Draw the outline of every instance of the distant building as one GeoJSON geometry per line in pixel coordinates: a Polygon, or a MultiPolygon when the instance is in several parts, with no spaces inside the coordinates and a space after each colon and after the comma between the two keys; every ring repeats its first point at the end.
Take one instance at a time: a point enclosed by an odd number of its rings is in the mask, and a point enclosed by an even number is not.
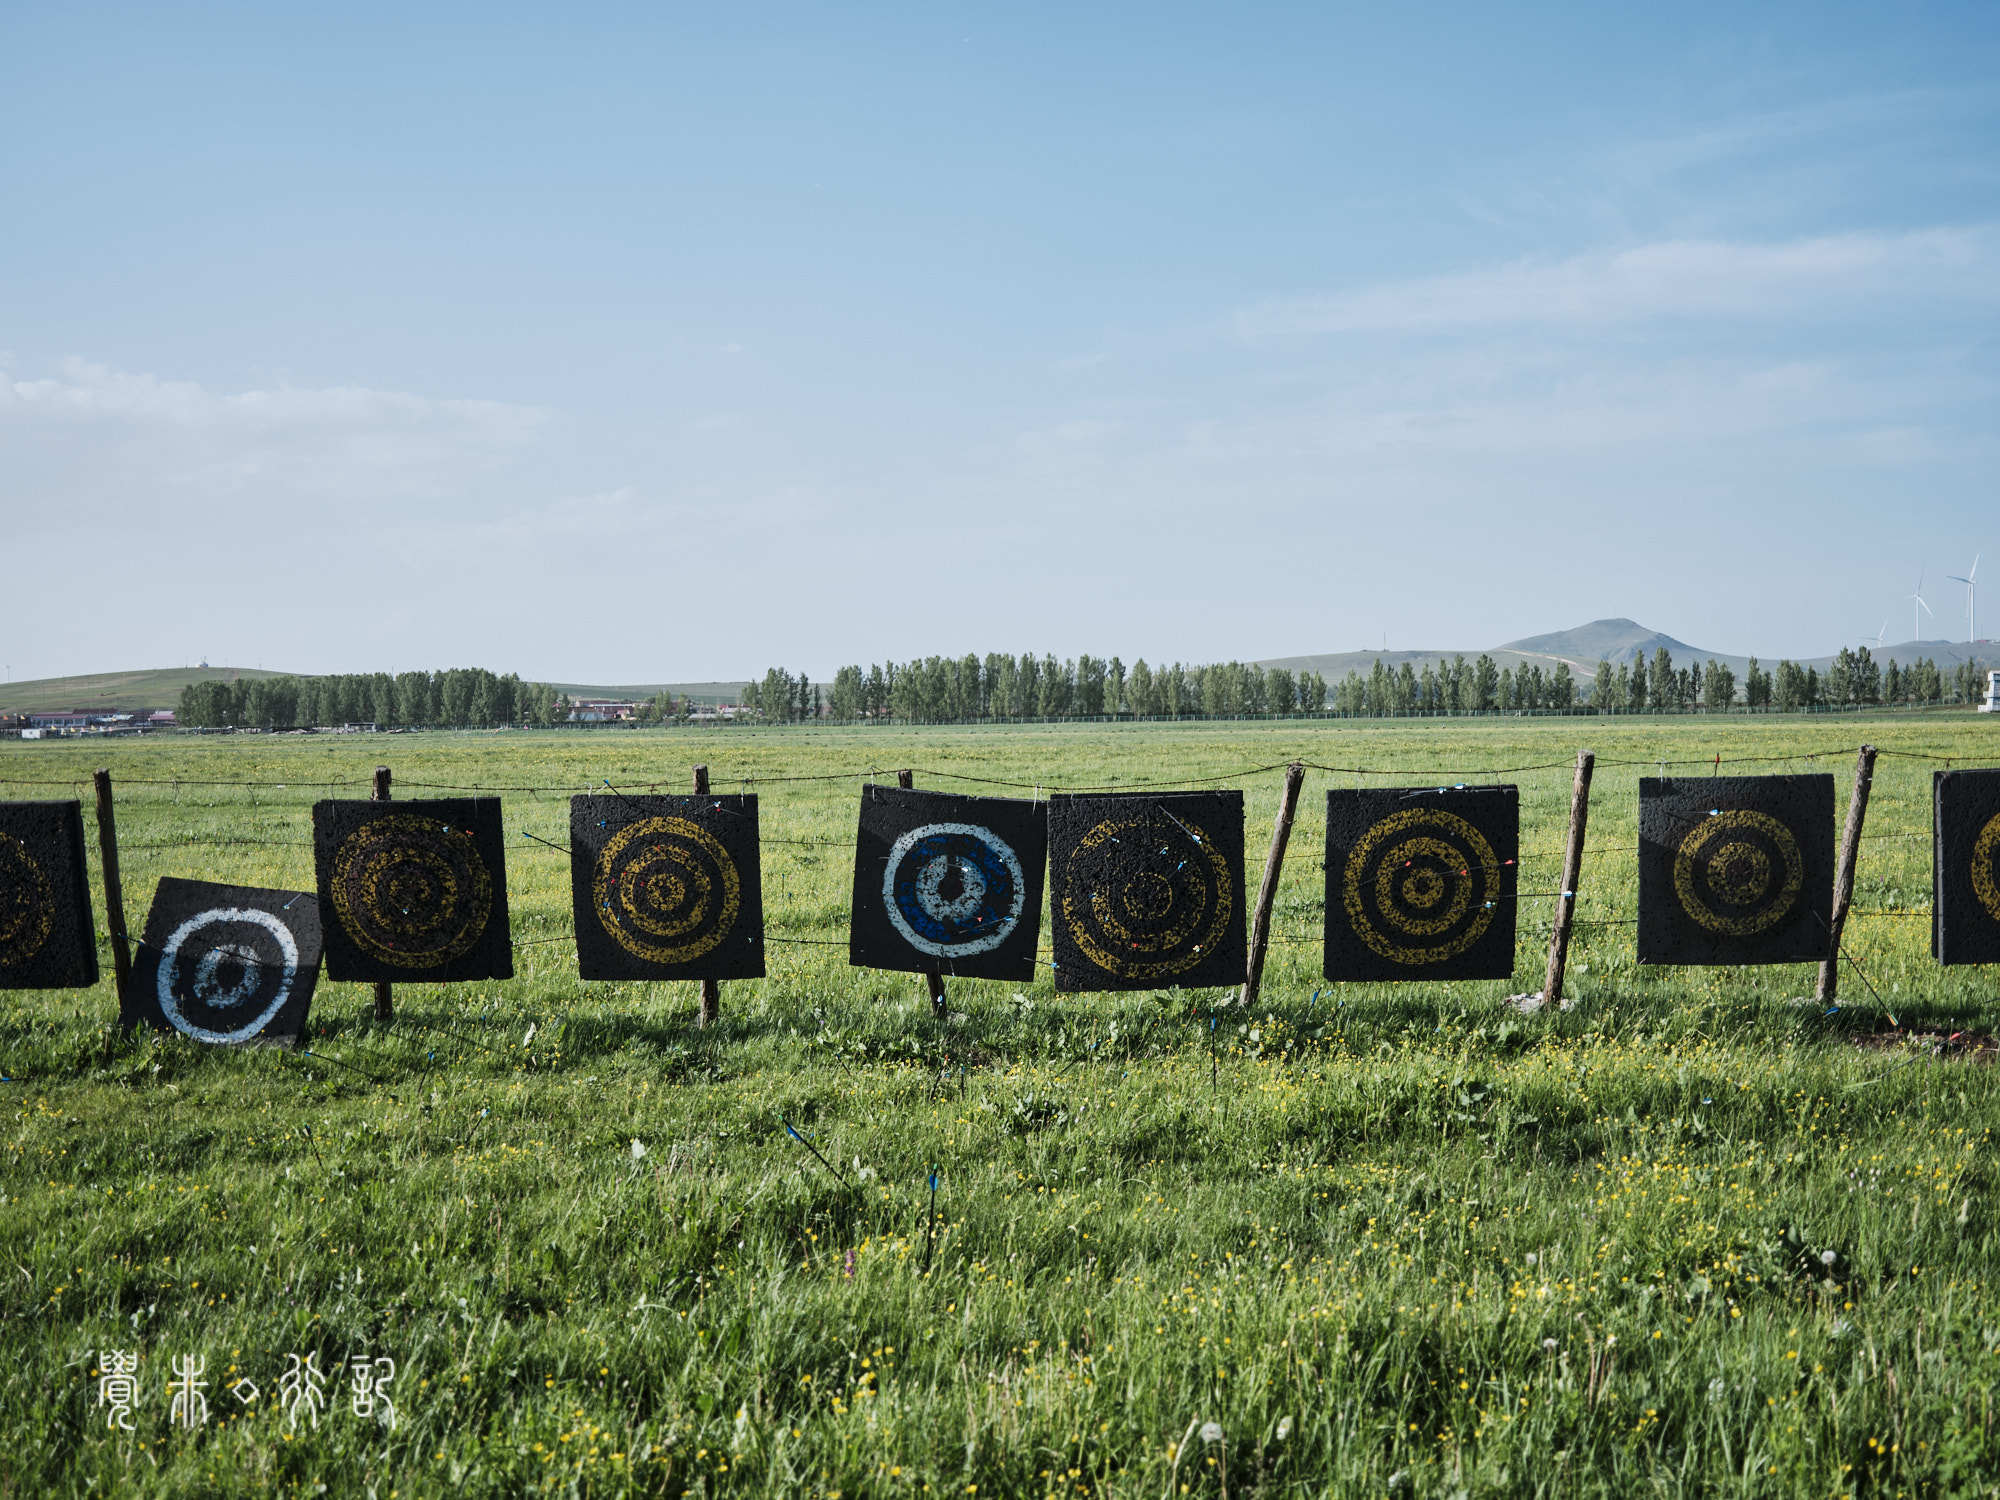
{"type": "Polygon", "coordinates": [[[173,727],[177,724],[176,711],[171,709],[154,710],[145,721],[150,725],[158,727],[173,727]]]}
{"type": "Polygon", "coordinates": [[[58,712],[30,713],[29,723],[32,727],[76,732],[88,727],[100,717],[80,712],[66,711],[58,712]]]}
{"type": "Polygon", "coordinates": [[[1988,692],[1985,701],[1979,705],[1979,712],[2000,713],[2000,670],[1989,671],[1988,680],[1988,692]]]}
{"type": "Polygon", "coordinates": [[[587,698],[571,700],[570,722],[596,723],[629,721],[637,717],[640,705],[635,701],[587,698]]]}

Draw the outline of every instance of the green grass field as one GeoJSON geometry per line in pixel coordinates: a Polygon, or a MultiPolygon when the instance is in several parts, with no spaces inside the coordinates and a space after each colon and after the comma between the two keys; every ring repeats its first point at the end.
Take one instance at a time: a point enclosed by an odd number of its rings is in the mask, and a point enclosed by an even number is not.
{"type": "MultiPolygon", "coordinates": [[[[1288,759],[1408,770],[1411,785],[1523,764],[1524,845],[1523,891],[1555,889],[1575,749],[1620,762],[1788,756],[1737,770],[1831,770],[1844,808],[1857,743],[2000,765],[2000,725],[1961,713],[1910,718],[621,733],[14,744],[0,747],[0,776],[65,782],[112,765],[132,928],[165,874],[311,889],[310,802],[361,794],[379,757],[409,797],[424,783],[551,788],[506,794],[516,980],[398,990],[396,1023],[374,1024],[364,986],[321,984],[308,1056],[115,1036],[109,975],[91,992],[10,993],[0,1014],[0,1096],[11,1116],[0,1183],[0,1493],[65,1494],[598,1495],[1915,1495],[2000,1493],[1998,1091],[1985,1054],[1877,1035],[2000,1031],[1995,971],[1935,967],[1921,916],[1857,915],[1838,1010],[1807,1004],[1811,969],[1642,969],[1633,962],[1637,764],[1599,766],[1566,1013],[1519,1015],[1504,997],[1539,987],[1548,901],[1525,901],[1514,983],[1327,987],[1318,979],[1324,791],[1358,779],[1311,772],[1281,891],[1263,1002],[1243,1013],[1220,991],[1094,995],[954,980],[949,1022],[932,1020],[920,977],[849,969],[843,945],[858,783],[873,767],[949,771],[1053,787],[1216,775],[1288,759]],[[567,856],[523,835],[566,842],[568,789],[686,785],[693,761],[711,763],[717,792],[760,777],[761,806],[771,976],[724,987],[720,1027],[696,1029],[694,985],[582,984],[570,942],[567,856]],[[277,1409],[289,1355],[331,1372],[352,1358],[393,1358],[396,1427],[356,1415],[337,1373],[317,1428],[277,1409]],[[140,1355],[134,1432],[108,1428],[97,1377],[109,1349],[140,1355]],[[205,1359],[206,1427],[169,1422],[174,1358],[205,1359]],[[225,1387],[246,1374],[262,1394],[247,1406],[225,1387]]],[[[1929,759],[1883,756],[1855,896],[1865,914],[1927,907],[1929,759]]],[[[1244,776],[1253,890],[1281,781],[1244,776]]],[[[6,796],[70,796],[61,786],[10,785],[6,796]]]]}

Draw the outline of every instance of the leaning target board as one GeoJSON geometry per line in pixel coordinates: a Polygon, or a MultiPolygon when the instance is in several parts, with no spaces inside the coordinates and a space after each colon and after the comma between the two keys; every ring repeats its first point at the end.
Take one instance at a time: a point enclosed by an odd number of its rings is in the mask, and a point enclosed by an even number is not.
{"type": "Polygon", "coordinates": [[[1243,803],[1240,791],[1056,795],[1049,804],[1050,884],[1056,988],[1063,992],[1233,985],[1245,980],[1246,946],[1243,889],[1243,803]]]}
{"type": "Polygon", "coordinates": [[[765,975],[757,796],[612,795],[577,796],[571,800],[572,887],[579,966],[583,979],[752,979],[765,975]]]}
{"type": "Polygon", "coordinates": [[[1335,790],[1328,792],[1324,974],[1331,981],[1510,979],[1515,967],[1519,801],[1516,786],[1335,790]]]}
{"type": "Polygon", "coordinates": [[[1636,951],[1640,962],[1685,965],[1778,963],[1821,960],[1828,952],[1834,859],[1834,787],[1831,775],[1640,779],[1639,919],[1636,951]]]}
{"type": "Polygon", "coordinates": [[[1046,816],[1042,803],[870,785],[862,791],[851,909],[850,962],[854,966],[1026,982],[1032,979],[1039,934],[1047,840],[1046,816]]]}
{"type": "Polygon", "coordinates": [[[381,802],[342,800],[318,802],[313,809],[315,856],[327,975],[337,981],[445,981],[513,977],[499,799],[470,798],[381,802]]]}
{"type": "Polygon", "coordinates": [[[2000,963],[2000,768],[1934,772],[1934,955],[1941,964],[2000,963]]]}
{"type": "Polygon", "coordinates": [[[72,801],[0,802],[0,988],[66,988],[92,986],[99,977],[79,803],[72,801]]]}
{"type": "Polygon", "coordinates": [[[304,1030],[321,959],[321,925],[315,893],[237,887],[169,877],[159,883],[135,959],[128,993],[121,1001],[121,1021],[128,1027],[142,1022],[214,1044],[295,1043],[304,1030]]]}

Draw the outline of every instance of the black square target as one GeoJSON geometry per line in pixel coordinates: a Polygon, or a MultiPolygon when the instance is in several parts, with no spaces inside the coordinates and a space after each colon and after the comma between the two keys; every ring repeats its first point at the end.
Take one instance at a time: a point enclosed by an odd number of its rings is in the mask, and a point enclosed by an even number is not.
{"type": "Polygon", "coordinates": [[[94,985],[99,975],[79,802],[73,801],[0,802],[0,988],[70,988],[94,985]]]}
{"type": "Polygon", "coordinates": [[[500,802],[496,797],[377,802],[353,800],[321,801],[313,809],[315,855],[326,968],[330,979],[369,981],[447,981],[513,977],[500,802]]]}
{"type": "Polygon", "coordinates": [[[1640,785],[1639,917],[1637,951],[1639,962],[1690,965],[1748,965],[1820,960],[1828,954],[1834,859],[1834,783],[1830,774],[1756,777],[1641,778],[1640,785]]]}
{"type": "Polygon", "coordinates": [[[1934,772],[1934,955],[1942,964],[2000,963],[2000,768],[1934,772]]]}
{"type": "Polygon", "coordinates": [[[1049,802],[1050,887],[1056,985],[1059,992],[1233,986],[1245,980],[1246,952],[1242,793],[1236,791],[1056,795],[1049,802]]]}
{"type": "Polygon", "coordinates": [[[580,972],[584,979],[753,979],[766,974],[756,795],[605,795],[576,796],[571,802],[572,888],[580,972]]]}
{"type": "Polygon", "coordinates": [[[323,951],[317,894],[231,886],[170,877],[160,882],[134,959],[130,987],[121,1005],[121,1020],[128,1026],[143,1022],[163,1030],[173,1029],[209,1044],[295,1043],[305,1028],[323,951]]]}
{"type": "Polygon", "coordinates": [[[1515,966],[1519,816],[1518,788],[1510,785],[1329,791],[1325,866],[1325,978],[1337,981],[1511,979],[1515,966]]]}
{"type": "Polygon", "coordinates": [[[1046,815],[1041,803],[869,785],[862,792],[851,911],[850,963],[856,966],[1026,982],[1032,979],[1039,939],[1047,842],[1046,815]]]}

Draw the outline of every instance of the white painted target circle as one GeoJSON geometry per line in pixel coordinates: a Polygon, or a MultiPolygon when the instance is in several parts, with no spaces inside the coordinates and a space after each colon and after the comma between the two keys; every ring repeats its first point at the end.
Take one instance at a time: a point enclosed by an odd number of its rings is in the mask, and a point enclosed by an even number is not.
{"type": "Polygon", "coordinates": [[[1026,878],[1014,849],[987,827],[959,822],[927,823],[904,833],[891,846],[885,865],[883,889],[885,914],[899,935],[919,952],[943,958],[967,956],[996,950],[1014,932],[1025,906],[1026,878]]]}
{"type": "MultiPolygon", "coordinates": [[[[201,911],[180,924],[162,946],[158,968],[157,997],[162,1013],[178,1030],[205,1042],[227,1044],[253,1040],[290,1000],[299,965],[299,950],[290,928],[272,913],[251,908],[231,907],[201,911]],[[282,957],[274,993],[260,1011],[229,1031],[220,1031],[200,1025],[184,1015],[175,983],[181,951],[201,929],[220,923],[246,923],[266,930],[274,939],[282,957]]],[[[243,944],[218,944],[201,955],[186,986],[190,998],[213,1010],[230,1011],[254,1003],[263,987],[259,979],[273,967],[243,944]],[[223,986],[223,972],[233,962],[238,971],[233,983],[223,986]]]]}

